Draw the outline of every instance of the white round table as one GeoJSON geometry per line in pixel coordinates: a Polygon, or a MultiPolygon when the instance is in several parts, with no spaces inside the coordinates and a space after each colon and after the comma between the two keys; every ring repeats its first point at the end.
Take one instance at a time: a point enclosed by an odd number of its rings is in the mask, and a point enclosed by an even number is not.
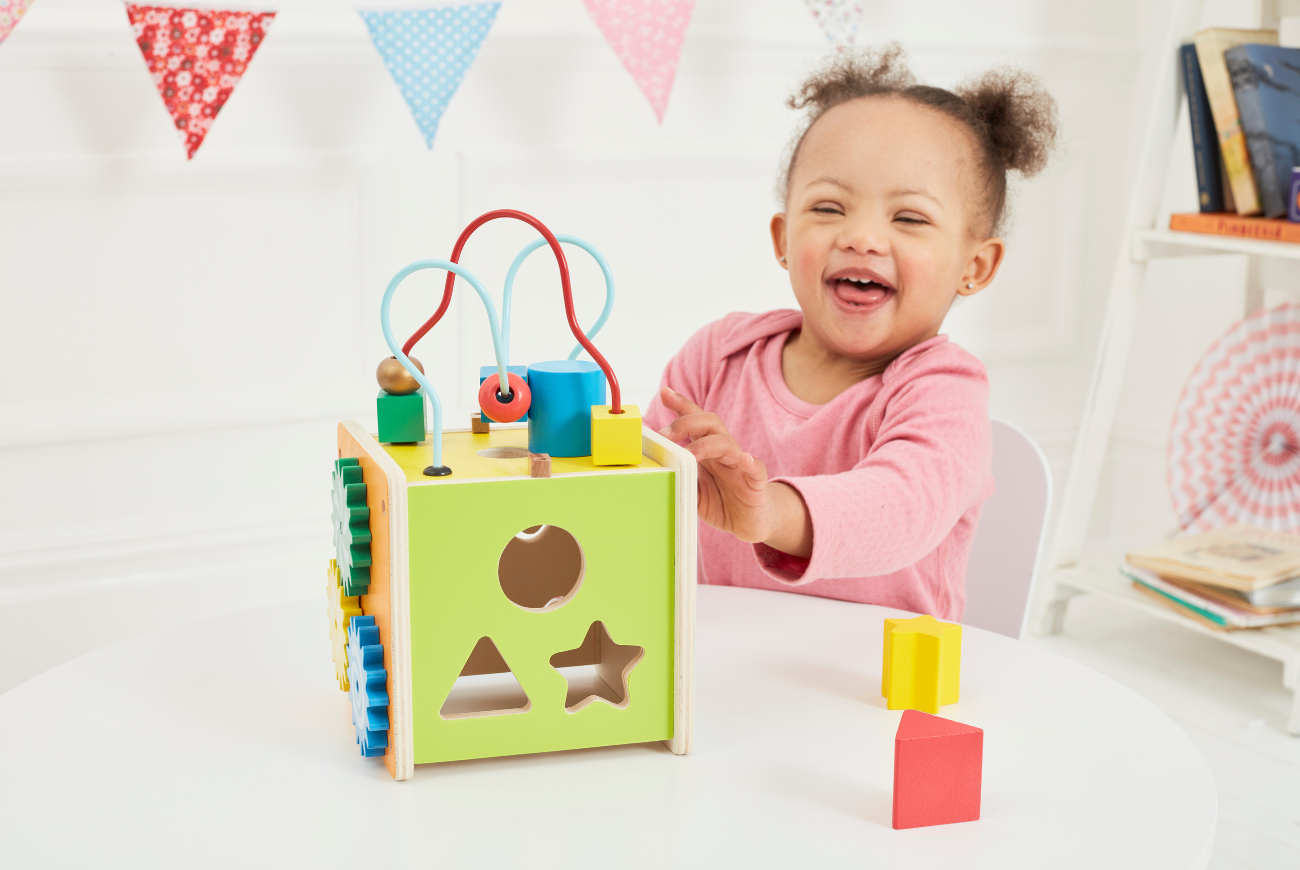
{"type": "Polygon", "coordinates": [[[982,819],[976,822],[896,831],[891,828],[893,738],[901,712],[886,710],[879,692],[883,618],[900,612],[797,595],[717,587],[699,588],[695,750],[677,758],[659,743],[417,767],[413,781],[393,783],[379,761],[358,756],[346,698],[333,680],[323,603],[300,602],[168,629],[82,657],[0,695],[0,858],[5,867],[250,867],[372,868],[385,867],[705,867],[1108,868],[1203,868],[1212,851],[1217,806],[1212,774],[1187,736],[1164,714],[1117,683],[1068,660],[985,631],[964,630],[961,700],[939,714],[985,729],[982,819]]]}

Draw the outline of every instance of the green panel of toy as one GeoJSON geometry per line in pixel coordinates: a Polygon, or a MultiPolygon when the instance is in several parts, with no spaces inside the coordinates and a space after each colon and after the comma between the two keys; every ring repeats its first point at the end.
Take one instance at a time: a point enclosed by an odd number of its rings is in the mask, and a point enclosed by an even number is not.
{"type": "Polygon", "coordinates": [[[664,740],[672,738],[674,703],[674,473],[668,471],[611,473],[541,479],[522,478],[409,487],[410,633],[414,761],[420,763],[479,758],[664,740]],[[556,525],[574,535],[583,550],[585,565],[580,591],[566,604],[550,612],[527,611],[508,600],[497,577],[500,556],[515,534],[538,525],[556,525]],[[567,679],[549,663],[553,654],[579,647],[594,621],[602,621],[615,644],[643,646],[645,653],[628,678],[628,705],[623,710],[598,700],[573,713],[566,712],[567,679]],[[439,712],[472,650],[482,636],[490,636],[531,701],[527,712],[444,720],[439,712]]]}
{"type": "Polygon", "coordinates": [[[395,395],[380,391],[376,400],[376,407],[378,419],[378,441],[382,443],[403,443],[420,442],[425,439],[424,397],[419,392],[402,395],[395,395]]]}

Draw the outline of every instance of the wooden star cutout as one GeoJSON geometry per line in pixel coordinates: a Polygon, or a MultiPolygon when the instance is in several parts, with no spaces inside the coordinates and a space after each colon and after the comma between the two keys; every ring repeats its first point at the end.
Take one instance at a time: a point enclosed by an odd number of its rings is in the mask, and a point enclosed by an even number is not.
{"type": "Polygon", "coordinates": [[[630,674],[644,657],[644,647],[617,644],[610,636],[602,621],[592,623],[584,639],[577,648],[553,654],[549,663],[564,676],[568,686],[565,703],[567,712],[575,713],[597,700],[623,710],[631,703],[628,683],[630,674]]]}

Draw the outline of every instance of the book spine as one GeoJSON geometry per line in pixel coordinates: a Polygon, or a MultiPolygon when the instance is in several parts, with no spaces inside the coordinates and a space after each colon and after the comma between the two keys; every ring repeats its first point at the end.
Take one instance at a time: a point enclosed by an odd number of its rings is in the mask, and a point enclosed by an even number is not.
{"type": "Polygon", "coordinates": [[[1246,142],[1263,216],[1269,218],[1281,216],[1286,213],[1286,201],[1275,166],[1272,145],[1265,122],[1264,113],[1260,98],[1257,72],[1248,55],[1246,45],[1227,50],[1224,55],[1237,106],[1240,126],[1246,142]]]}
{"type": "Polygon", "coordinates": [[[1194,605],[1183,599],[1158,588],[1138,578],[1128,575],[1131,581],[1166,600],[1195,613],[1204,619],[1223,627],[1228,627],[1228,621],[1221,616],[1198,606],[1194,605]]]}
{"type": "Polygon", "coordinates": [[[1220,235],[1271,241],[1300,242],[1300,223],[1292,223],[1285,220],[1242,217],[1216,214],[1184,213],[1171,215],[1170,229],[1176,231],[1220,235]]]}
{"type": "Polygon", "coordinates": [[[1260,212],[1258,195],[1249,160],[1245,139],[1240,126],[1237,107],[1223,54],[1225,50],[1213,32],[1198,34],[1195,42],[1205,87],[1219,139],[1219,145],[1239,215],[1254,215],[1260,212]]]}
{"type": "Polygon", "coordinates": [[[1224,186],[1220,171],[1221,159],[1198,61],[1195,46],[1190,44],[1180,47],[1181,66],[1187,98],[1198,187],[1200,211],[1206,213],[1224,212],[1225,208],[1223,193],[1224,186]]]}

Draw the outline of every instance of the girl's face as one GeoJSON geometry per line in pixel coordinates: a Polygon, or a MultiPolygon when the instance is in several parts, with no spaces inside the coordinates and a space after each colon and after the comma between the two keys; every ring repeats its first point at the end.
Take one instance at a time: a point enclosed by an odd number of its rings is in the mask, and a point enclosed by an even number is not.
{"type": "Polygon", "coordinates": [[[804,330],[830,353],[868,363],[890,360],[910,347],[936,335],[956,295],[972,295],[992,281],[1002,257],[1003,241],[979,233],[979,180],[973,135],[961,124],[935,110],[892,96],[859,98],[830,109],[808,130],[789,180],[786,211],[773,217],[770,227],[778,260],[784,256],[794,292],[804,314],[804,330]]]}

